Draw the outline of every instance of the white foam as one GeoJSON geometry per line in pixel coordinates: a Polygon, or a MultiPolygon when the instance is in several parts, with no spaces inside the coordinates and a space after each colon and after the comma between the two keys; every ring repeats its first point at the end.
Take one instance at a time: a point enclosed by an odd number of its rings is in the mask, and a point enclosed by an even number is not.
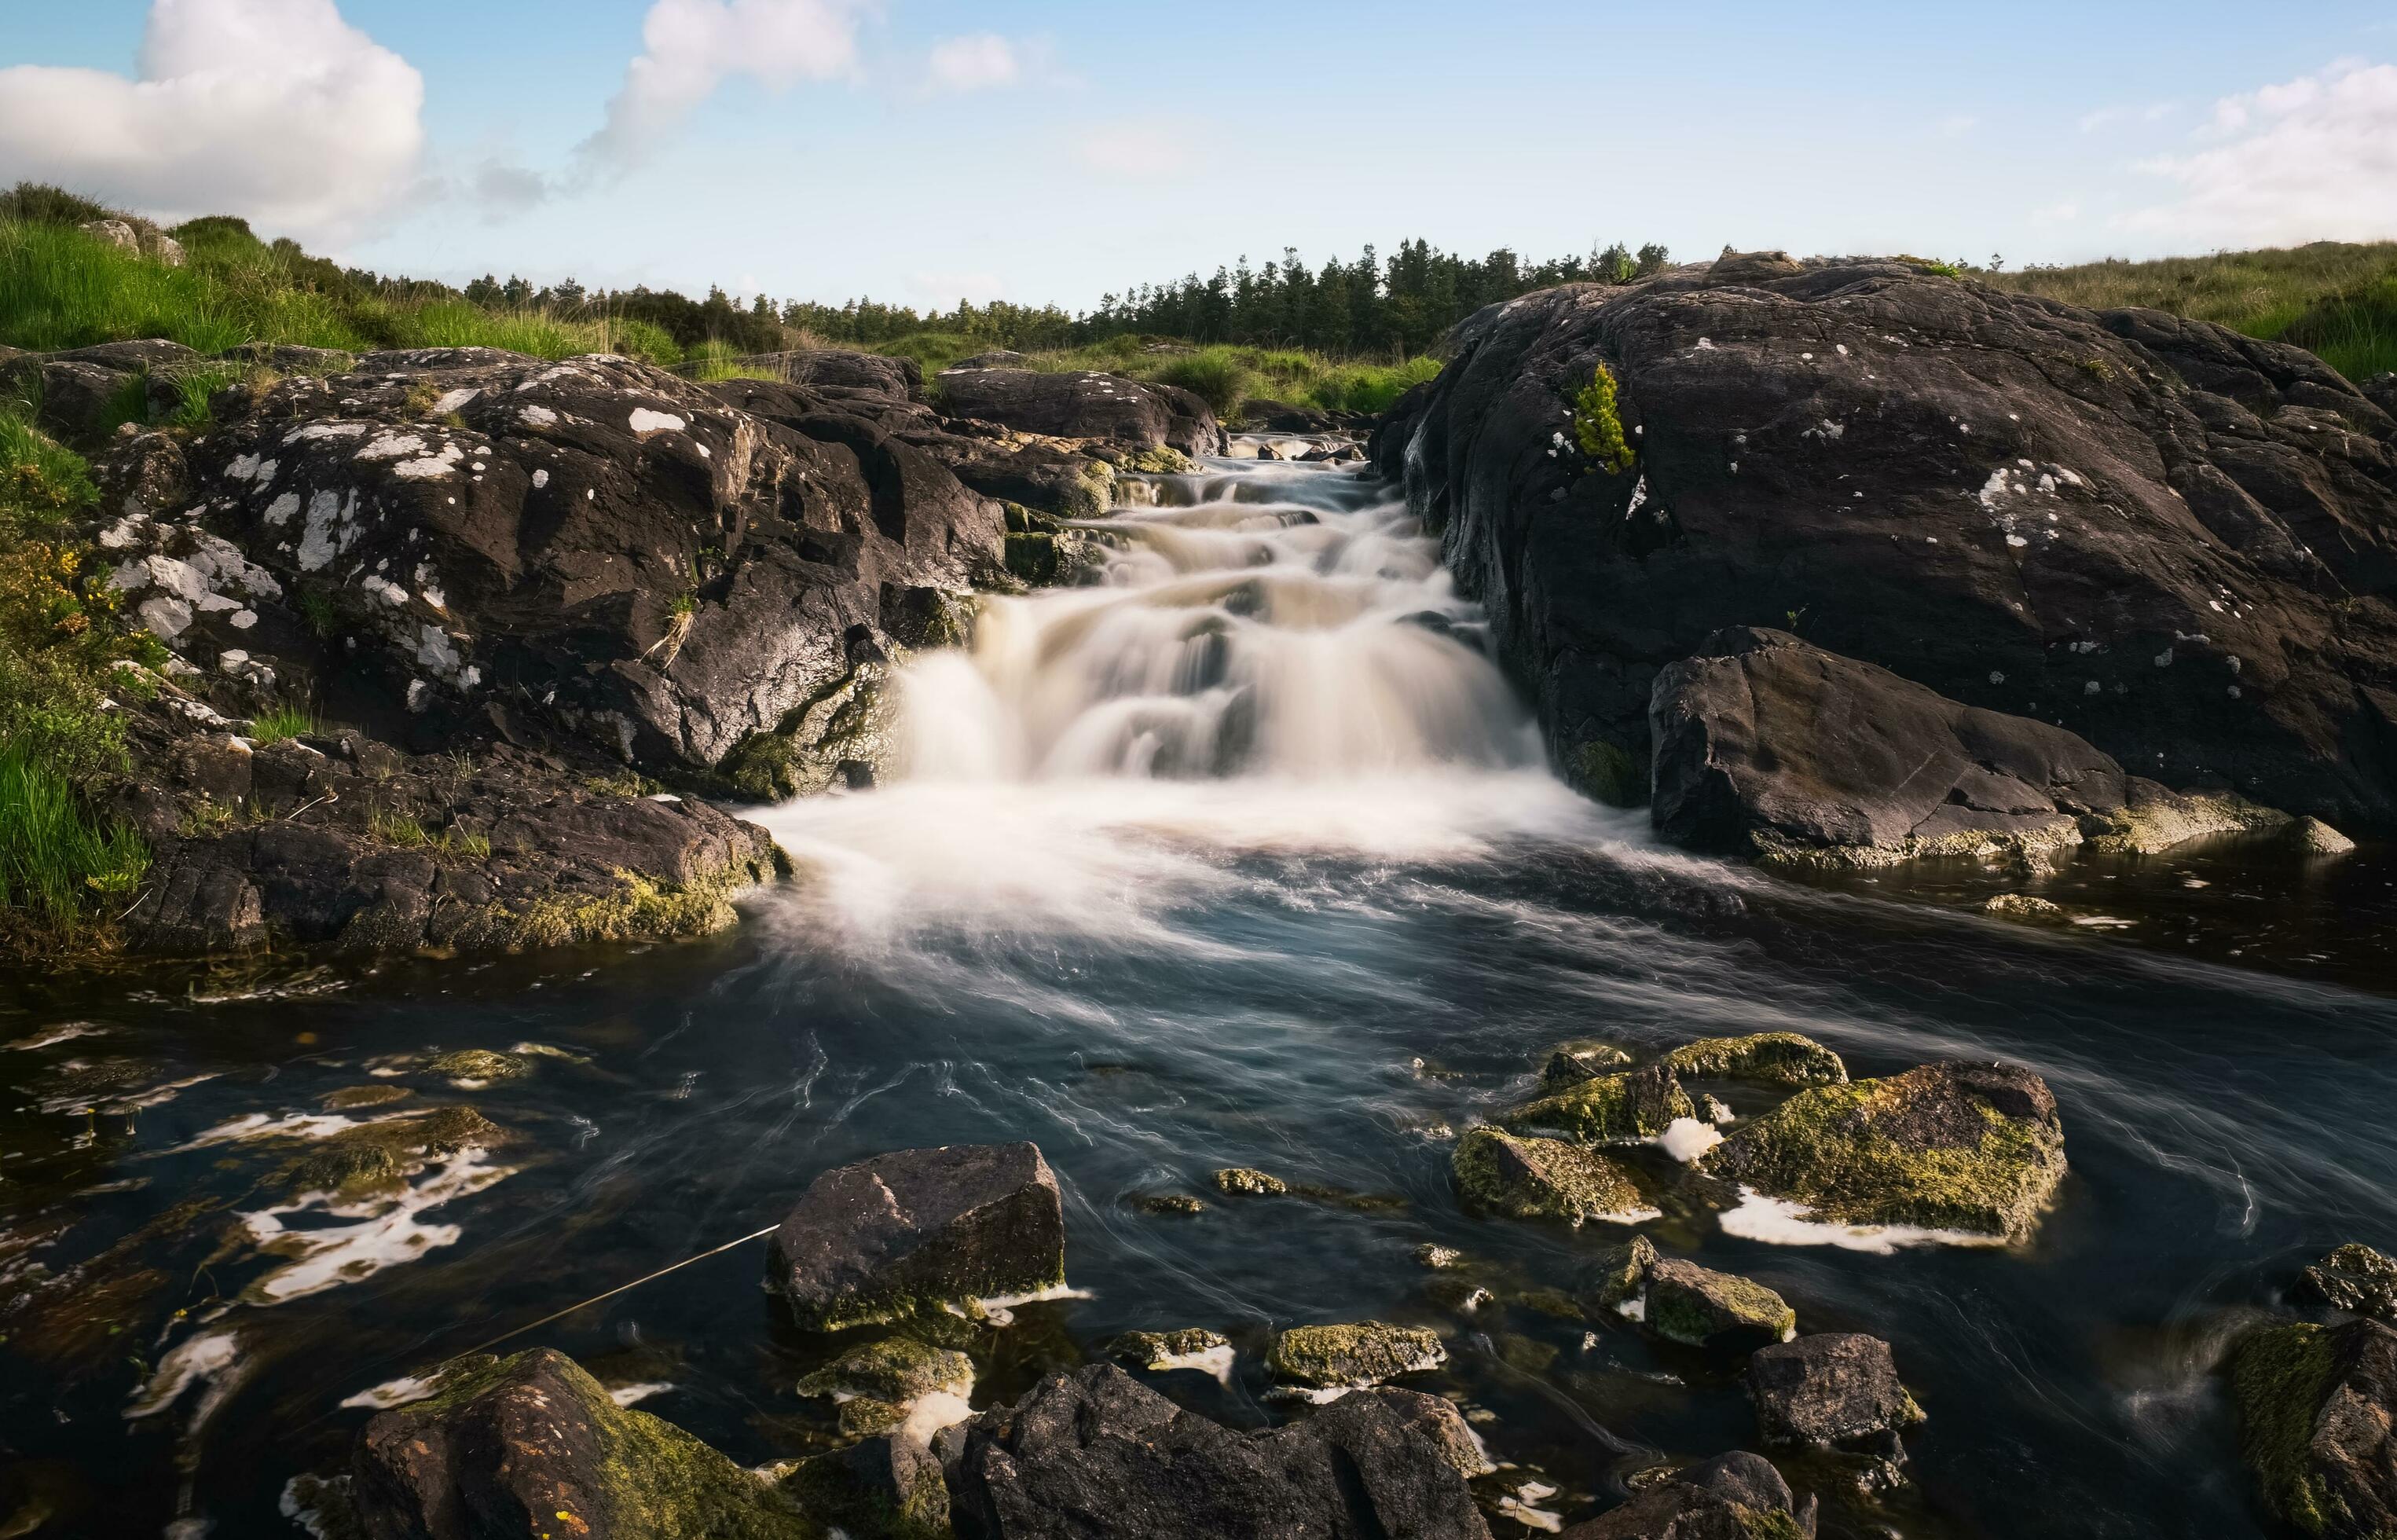
{"type": "Polygon", "coordinates": [[[1852,1225],[1813,1220],[1801,1203],[1762,1196],[1743,1184],[1741,1204],[1719,1216],[1720,1228],[1726,1234],[1767,1243],[1798,1246],[1828,1246],[1877,1254],[1892,1254],[1903,1248],[1930,1245],[2003,1247],[2005,1239],[1970,1231],[1936,1229],[1902,1225],[1852,1225]]]}
{"type": "Polygon", "coordinates": [[[1614,1307],[1618,1314],[1629,1320],[1636,1322],[1644,1322],[1646,1316],[1646,1297],[1642,1294],[1624,1299],[1616,1304],[1614,1307]]]}
{"type": "Polygon", "coordinates": [[[128,1420],[153,1416],[172,1407],[195,1383],[208,1386],[188,1425],[196,1429],[238,1383],[239,1342],[234,1332],[203,1332],[185,1340],[162,1357],[155,1370],[123,1413],[128,1420]]]}
{"type": "Polygon", "coordinates": [[[630,1407],[642,1400],[675,1390],[676,1386],[669,1382],[642,1382],[609,1388],[608,1393],[616,1405],[622,1408],[630,1407]]]}
{"type": "Polygon", "coordinates": [[[1237,1352],[1231,1345],[1225,1344],[1193,1353],[1159,1355],[1145,1366],[1153,1371],[1197,1370],[1210,1374],[1225,1385],[1229,1386],[1237,1352]]]}
{"type": "Polygon", "coordinates": [[[476,1193],[513,1174],[513,1170],[485,1164],[486,1151],[471,1148],[458,1152],[424,1180],[388,1200],[339,1205],[324,1194],[308,1194],[294,1202],[240,1215],[247,1230],[265,1252],[288,1259],[288,1264],[250,1284],[247,1295],[260,1304],[280,1304],[362,1279],[455,1243],[462,1233],[458,1225],[425,1224],[420,1216],[450,1201],[476,1193]],[[357,1218],[352,1225],[292,1231],[283,1225],[285,1217],[320,1208],[336,1216],[357,1218]]]}
{"type": "Polygon", "coordinates": [[[1687,1165],[1723,1141],[1722,1136],[1713,1124],[1691,1117],[1672,1119],[1662,1135],[1653,1142],[1677,1161],[1687,1165]]]}
{"type": "Polygon", "coordinates": [[[936,1433],[969,1419],[974,1413],[966,1396],[945,1390],[932,1391],[909,1404],[907,1415],[899,1430],[900,1436],[928,1444],[936,1433]]]}
{"type": "Polygon", "coordinates": [[[424,1399],[434,1394],[438,1386],[438,1379],[407,1375],[386,1382],[344,1399],[338,1404],[342,1408],[364,1408],[382,1411],[424,1399]]]}
{"type": "Polygon", "coordinates": [[[337,1114],[290,1113],[277,1118],[266,1113],[250,1113],[210,1127],[179,1148],[178,1153],[227,1143],[275,1139],[320,1140],[372,1121],[388,1119],[355,1119],[337,1114]]]}

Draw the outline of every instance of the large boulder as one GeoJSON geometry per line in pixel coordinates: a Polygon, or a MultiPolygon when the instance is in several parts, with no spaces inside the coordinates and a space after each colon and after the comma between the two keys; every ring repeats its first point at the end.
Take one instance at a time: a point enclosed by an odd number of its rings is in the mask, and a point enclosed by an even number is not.
{"type": "Polygon", "coordinates": [[[1761,1348],[1752,1354],[1744,1382],[1766,1443],[1863,1457],[1867,1465],[1859,1480],[1869,1489],[1897,1484],[1906,1455],[1900,1434],[1926,1416],[1898,1376],[1888,1343],[1864,1333],[1816,1333],[1761,1348]]]}
{"type": "Polygon", "coordinates": [[[502,1359],[461,1360],[444,1368],[435,1396],[374,1416],[359,1437],[352,1461],[352,1493],[367,1540],[520,1540],[529,1535],[569,1533],[586,1540],[645,1540],[665,1534],[708,1540],[809,1540],[820,1531],[788,1498],[691,1436],[648,1413],[618,1407],[605,1389],[562,1354],[537,1348],[502,1359]]]}
{"type": "Polygon", "coordinates": [[[1801,1219],[1841,1225],[1912,1226],[2021,1240],[2032,1231],[2066,1170],[2063,1135],[2054,1096],[2039,1075],[2017,1065],[1949,1062],[1918,1066],[1898,1076],[1803,1090],[1769,1113],[1744,1123],[1699,1159],[1702,1170],[1797,1207],[1801,1219]]]}
{"type": "Polygon", "coordinates": [[[2125,805],[2125,776],[2119,764],[2071,732],[2026,717],[1964,705],[1882,668],[1828,653],[1782,631],[1738,626],[1710,636],[1695,655],[1657,673],[1651,704],[1653,820],[1661,834],[1686,846],[1777,860],[1875,864],[1922,854],[1978,853],[1997,846],[2035,850],[2081,842],[2082,816],[2111,812],[2125,805]]]}
{"type": "Polygon", "coordinates": [[[1466,1131],[1453,1155],[1453,1172],[1460,1194],[1476,1209],[1511,1218],[1561,1220],[1576,1226],[1591,1219],[1630,1224],[1653,1216],[1629,1172],[1598,1149],[1561,1139],[1515,1136],[1487,1125],[1466,1131]]]}
{"type": "Polygon", "coordinates": [[[821,1331],[906,1319],[975,1302],[1021,1299],[1062,1289],[1065,1283],[1063,1208],[1055,1177],[1036,1145],[1024,1143],[899,1151],[833,1170],[817,1178],[772,1237],[768,1277],[805,1328],[821,1331]]]}
{"type": "Polygon", "coordinates": [[[1726,1453],[1679,1471],[1610,1512],[1561,1531],[1561,1540],[1811,1540],[1816,1530],[1817,1502],[1810,1496],[1801,1505],[1777,1469],[1763,1457],[1745,1451],[1726,1453]]]}
{"type": "Polygon", "coordinates": [[[1376,1391],[1355,1391],[1305,1422],[1245,1436],[1180,1408],[1108,1364],[1046,1378],[1012,1408],[988,1412],[942,1439],[953,1524],[960,1540],[1487,1540],[1489,1530],[1442,1441],[1422,1430],[1420,1406],[1376,1391]]]}
{"type": "Polygon", "coordinates": [[[915,358],[840,349],[818,348],[745,356],[735,362],[742,369],[768,373],[791,383],[920,403],[924,399],[921,367],[915,358]]]}
{"type": "Polygon", "coordinates": [[[1677,1120],[1695,1118],[1696,1108],[1667,1063],[1622,1073],[1600,1075],[1574,1082],[1503,1114],[1497,1121],[1509,1130],[1554,1130],[1591,1143],[1630,1143],[1659,1138],[1677,1120]]]}
{"type": "Polygon", "coordinates": [[[2226,784],[2260,802],[2343,823],[2397,824],[2397,451],[2390,415],[2307,353],[2149,312],[2093,313],[1891,261],[1745,261],[1672,270],[1627,286],[1562,286],[1485,308],[1454,330],[1451,365],[1385,416],[1375,457],[1442,541],[1463,588],[1486,602],[1498,651],[1534,696],[1559,762],[1593,791],[1639,801],[1655,676],[1725,626],[1796,625],[1828,651],[1890,669],[1955,703],[2060,726],[2136,772],[2175,786],[2226,784]],[[1581,452],[1573,413],[1603,364],[1615,382],[1611,410],[1587,409],[1608,464],[1581,452]]]}
{"type": "Polygon", "coordinates": [[[956,368],[938,377],[942,408],[950,417],[979,420],[1052,437],[1103,439],[1135,448],[1168,447],[1187,455],[1220,454],[1226,438],[1212,409],[1198,396],[1179,388],[1094,371],[1049,372],[1008,368],[956,368]]]}
{"type": "Polygon", "coordinates": [[[2243,1451],[2273,1515],[2299,1532],[2334,1540],[2375,1540],[2397,1532],[2397,1332],[2376,1320],[2359,1319],[2332,1329],[2298,1322],[2256,1332],[2241,1342],[2230,1361],[2243,1451]]]}

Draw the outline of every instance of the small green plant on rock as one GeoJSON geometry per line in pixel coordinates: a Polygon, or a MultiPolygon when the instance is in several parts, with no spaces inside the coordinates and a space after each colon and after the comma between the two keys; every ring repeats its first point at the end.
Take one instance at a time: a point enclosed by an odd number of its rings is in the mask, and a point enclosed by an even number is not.
{"type": "Polygon", "coordinates": [[[317,721],[304,706],[286,703],[274,707],[253,718],[248,735],[256,745],[261,747],[277,743],[315,734],[319,730],[317,721]]]}
{"type": "Polygon", "coordinates": [[[1628,442],[1618,412],[1616,378],[1607,364],[1598,364],[1592,381],[1575,396],[1572,417],[1575,440],[1584,454],[1611,475],[1620,475],[1633,466],[1636,457],[1628,442]]]}

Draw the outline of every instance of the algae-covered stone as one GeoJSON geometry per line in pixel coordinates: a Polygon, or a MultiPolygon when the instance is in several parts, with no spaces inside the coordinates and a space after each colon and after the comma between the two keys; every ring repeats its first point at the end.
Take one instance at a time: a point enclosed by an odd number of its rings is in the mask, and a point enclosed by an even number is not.
{"type": "Polygon", "coordinates": [[[1645,1236],[1635,1236],[1627,1242],[1602,1250],[1594,1271],[1592,1292],[1595,1304],[1601,1308],[1619,1306],[1627,1301],[1637,1299],[1643,1288],[1649,1268],[1658,1261],[1658,1254],[1653,1243],[1645,1236]]]}
{"type": "Polygon", "coordinates": [[[1795,1032],[1767,1032],[1742,1036],[1701,1038],[1672,1051],[1663,1062],[1678,1076],[1702,1079],[1743,1079],[1794,1087],[1845,1083],[1849,1077],[1840,1055],[1813,1039],[1795,1032]]]}
{"type": "Polygon", "coordinates": [[[524,1059],[515,1055],[482,1050],[466,1050],[442,1054],[430,1061],[425,1067],[429,1073],[446,1078],[462,1085],[473,1086],[516,1078],[526,1073],[529,1066],[524,1059]]]}
{"type": "Polygon", "coordinates": [[[1227,1375],[1235,1354],[1228,1338],[1207,1329],[1190,1328],[1169,1332],[1135,1332],[1120,1334],[1106,1346],[1108,1356],[1120,1362],[1158,1373],[1180,1369],[1198,1369],[1222,1378],[1227,1375]]]}
{"type": "Polygon", "coordinates": [[[2306,1289],[2337,1309],[2374,1317],[2397,1325],[2397,1260],[2358,1242],[2337,1246],[2320,1262],[2306,1268],[2299,1279],[2306,1289]]]}
{"type": "Polygon", "coordinates": [[[1808,1219],[1856,1225],[1903,1225],[2022,1239],[2029,1234],[2066,1171],[2063,1135],[2053,1095],[2040,1076],[2017,1065],[1950,1062],[1920,1066],[1895,1077],[1807,1090],[1743,1126],[1700,1159],[1707,1173],[1735,1180],[1768,1197],[1801,1204],[1808,1219]]]}
{"type": "Polygon", "coordinates": [[[1553,1093],[1593,1078],[1631,1062],[1629,1053],[1614,1045],[1591,1040],[1561,1044],[1549,1054],[1539,1078],[1543,1092],[1553,1093]]]}
{"type": "Polygon", "coordinates": [[[370,1084],[341,1088],[328,1093],[322,1099],[322,1105],[331,1111],[355,1110],[394,1103],[407,1098],[413,1093],[406,1088],[388,1084],[370,1084]]]}
{"type": "Polygon", "coordinates": [[[2292,822],[2290,814],[2251,802],[2234,793],[2176,792],[2135,776],[2129,781],[2127,803],[2122,808],[2082,820],[2090,847],[2103,852],[2152,854],[2196,838],[2220,834],[2266,831],[2284,827],[2292,822]]]}
{"type": "Polygon", "coordinates": [[[1660,1137],[1676,1118],[1695,1117],[1695,1108],[1668,1065],[1658,1064],[1635,1071],[1596,1077],[1535,1100],[1500,1117],[1499,1123],[1511,1130],[1537,1129],[1563,1132],[1591,1143],[1627,1143],[1660,1137]]]}
{"type": "Polygon", "coordinates": [[[1632,1500],[1602,1515],[1562,1531],[1562,1540],[1811,1540],[1816,1530],[1816,1502],[1811,1497],[1801,1507],[1781,1475],[1761,1456],[1735,1451],[1675,1472],[1660,1468],[1634,1475],[1632,1500]]]}
{"type": "Polygon", "coordinates": [[[1340,1388],[1377,1385],[1387,1379],[1437,1368],[1446,1361],[1447,1352],[1436,1332],[1426,1328],[1406,1327],[1368,1320],[1362,1323],[1293,1327],[1279,1334],[1268,1358],[1268,1367],[1279,1379],[1311,1388],[1340,1388]]]}
{"type": "Polygon", "coordinates": [[[1154,1194],[1136,1193],[1129,1196],[1126,1200],[1131,1206],[1145,1212],[1163,1216],[1194,1216],[1205,1212],[1207,1205],[1195,1196],[1177,1193],[1154,1194]]]}
{"type": "Polygon", "coordinates": [[[1465,1255],[1461,1251],[1436,1243],[1426,1242],[1416,1247],[1413,1255],[1418,1265],[1430,1269],[1439,1270],[1457,1267],[1465,1262],[1465,1255]]]}
{"type": "Polygon", "coordinates": [[[781,1475],[780,1487],[811,1517],[857,1540],[951,1540],[949,1501],[939,1461],[923,1441],[902,1435],[872,1436],[847,1449],[798,1462],[781,1475]]]}
{"type": "Polygon", "coordinates": [[[1924,1420],[1924,1414],[1898,1376],[1888,1343],[1864,1333],[1816,1333],[1761,1348],[1753,1354],[1744,1381],[1766,1442],[1820,1449],[1859,1449],[1891,1458],[1898,1431],[1924,1420]]]}
{"type": "Polygon", "coordinates": [[[1486,1125],[1466,1132],[1452,1158],[1458,1189],[1466,1201],[1479,1209],[1511,1218],[1563,1220],[1576,1226],[1592,1218],[1624,1223],[1652,1216],[1628,1172],[1598,1150],[1560,1139],[1515,1136],[1486,1125]]]}
{"type": "Polygon", "coordinates": [[[2397,1331],[2374,1320],[2361,1319],[2331,1329],[2300,1322],[2258,1332],[2241,1342],[2230,1361],[2243,1453],[2270,1510],[2294,1529],[2323,1540],[2384,1540],[2397,1530],[2397,1331]]]}
{"type": "Polygon", "coordinates": [[[2288,843],[2301,854],[2318,856],[2340,855],[2352,851],[2356,847],[2354,841],[2323,821],[2310,816],[2299,818],[2291,827],[2287,836],[2288,843]]]}
{"type": "Polygon", "coordinates": [[[1063,1208],[1055,1177],[1035,1145],[1023,1144],[903,1150],[828,1172],[818,1177],[774,1234],[769,1279],[789,1302],[801,1327],[817,1331],[937,1315],[968,1301],[1037,1296],[1065,1286],[1063,1208]]]}
{"type": "Polygon", "coordinates": [[[903,1404],[937,1392],[964,1397],[971,1393],[974,1381],[973,1362],[961,1352],[932,1346],[905,1336],[894,1336],[853,1348],[836,1360],[798,1380],[797,1389],[803,1396],[868,1397],[903,1404]]]}
{"type": "Polygon", "coordinates": [[[1692,1346],[1721,1346],[1758,1342],[1783,1343],[1796,1334],[1796,1312],[1772,1289],[1739,1276],[1712,1270],[1684,1260],[1658,1258],[1646,1268],[1643,1322],[1655,1334],[1692,1346]]]}
{"type": "Polygon", "coordinates": [[[2061,906],[2048,900],[2029,894],[2008,892],[1993,895],[1981,904],[1982,912],[1999,917],[2020,921],[2045,920],[2058,918],[2065,913],[2061,906]]]}
{"type": "Polygon", "coordinates": [[[353,1494],[367,1533],[380,1540],[493,1540],[500,1535],[705,1536],[712,1540],[812,1540],[821,1531],[790,1499],[693,1437],[647,1413],[617,1407],[605,1389],[561,1353],[537,1348],[502,1359],[467,1359],[446,1366],[434,1397],[376,1415],[361,1433],[352,1458],[353,1494]]]}
{"type": "Polygon", "coordinates": [[[1212,1182],[1224,1193],[1238,1196],[1279,1196],[1289,1193],[1288,1184],[1279,1177],[1250,1168],[1223,1168],[1212,1172],[1212,1182]]]}
{"type": "Polygon", "coordinates": [[[389,1115],[334,1132],[304,1154],[280,1166],[271,1180],[291,1197],[325,1192],[342,1203],[394,1193],[430,1160],[469,1148],[489,1149],[508,1142],[514,1136],[468,1105],[433,1107],[418,1113],[389,1115]]]}

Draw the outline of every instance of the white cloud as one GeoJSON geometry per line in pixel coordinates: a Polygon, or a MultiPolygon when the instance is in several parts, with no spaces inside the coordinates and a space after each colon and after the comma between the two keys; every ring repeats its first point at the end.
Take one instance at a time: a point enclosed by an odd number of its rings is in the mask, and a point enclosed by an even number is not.
{"type": "Polygon", "coordinates": [[[2081,212],[2079,205],[2069,200],[2042,207],[2032,210],[2029,217],[2035,226],[2049,226],[2070,222],[2078,219],[2081,212]]]}
{"type": "Polygon", "coordinates": [[[2180,184],[2177,200],[2135,211],[2121,221],[2128,228],[2243,247],[2328,239],[2372,239],[2397,235],[2397,66],[2341,60],[2323,72],[2218,101],[2202,138],[2206,147],[2186,155],[2159,157],[2139,163],[2136,168],[2180,184]]]}
{"type": "Polygon", "coordinates": [[[1084,132],[1074,144],[1075,156],[1088,168],[1107,176],[1131,180],[1147,180],[1183,175],[1198,169],[1205,142],[1202,131],[1193,125],[1158,120],[1132,119],[1097,125],[1084,132]]]}
{"type": "Polygon", "coordinates": [[[931,90],[958,93],[1016,85],[1025,74],[1025,61],[1017,45],[996,33],[983,33],[943,39],[934,45],[929,57],[928,82],[931,90]]]}
{"type": "Polygon", "coordinates": [[[2179,102],[2161,101],[2143,105],[2116,105],[2099,109],[2084,114],[2077,120],[2081,132],[2089,133],[2136,123],[2150,124],[2160,122],[2179,111],[2179,102]]]}
{"type": "Polygon", "coordinates": [[[804,81],[825,81],[857,74],[857,19],[871,0],[655,0],[643,21],[644,50],[628,67],[624,82],[609,104],[606,125],[581,147],[585,157],[620,167],[640,160],[661,138],[730,78],[748,78],[778,90],[804,81]]]}
{"type": "Polygon", "coordinates": [[[136,79],[94,70],[27,65],[0,70],[0,179],[52,181],[171,221],[205,213],[236,213],[294,235],[339,238],[393,206],[412,185],[423,147],[422,75],[405,60],[343,21],[333,0],[156,0],[150,13],[136,79]]]}

